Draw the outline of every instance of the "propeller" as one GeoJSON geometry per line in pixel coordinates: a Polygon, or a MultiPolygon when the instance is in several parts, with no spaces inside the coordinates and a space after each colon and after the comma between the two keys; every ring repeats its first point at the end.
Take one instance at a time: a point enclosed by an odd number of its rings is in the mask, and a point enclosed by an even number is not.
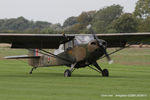
{"type": "Polygon", "coordinates": [[[94,30],[93,32],[92,25],[90,23],[87,27],[87,28],[92,34],[95,40],[98,42],[99,46],[100,47],[102,47],[100,48],[104,51],[103,52],[105,55],[107,59],[109,64],[112,64],[113,63],[113,59],[112,61],[111,59],[108,53],[107,54],[106,45],[106,41],[104,46],[104,41],[100,41],[97,36],[96,37],[94,30]]]}
{"type": "Polygon", "coordinates": [[[111,59],[105,48],[102,46],[103,51],[107,59],[109,64],[112,64],[113,63],[113,59],[112,61],[111,59]]]}

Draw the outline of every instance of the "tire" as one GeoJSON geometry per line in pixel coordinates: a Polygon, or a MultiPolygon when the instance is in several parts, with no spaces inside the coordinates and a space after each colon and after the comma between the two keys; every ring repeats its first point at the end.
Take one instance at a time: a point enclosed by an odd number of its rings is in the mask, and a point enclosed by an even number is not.
{"type": "Polygon", "coordinates": [[[108,77],[109,75],[109,71],[106,69],[105,68],[102,72],[102,76],[104,77],[108,77]]]}
{"type": "Polygon", "coordinates": [[[65,77],[71,77],[71,72],[68,68],[66,71],[65,69],[64,76],[65,77]]]}

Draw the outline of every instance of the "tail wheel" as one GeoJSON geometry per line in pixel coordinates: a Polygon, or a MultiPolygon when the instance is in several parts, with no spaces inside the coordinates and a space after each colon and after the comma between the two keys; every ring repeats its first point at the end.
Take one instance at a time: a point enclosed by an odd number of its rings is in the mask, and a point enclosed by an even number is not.
{"type": "Polygon", "coordinates": [[[64,76],[65,77],[71,77],[71,72],[68,68],[66,71],[65,69],[64,76]]]}
{"type": "Polygon", "coordinates": [[[106,69],[105,68],[102,72],[102,76],[104,77],[108,77],[109,75],[109,71],[106,69]]]}

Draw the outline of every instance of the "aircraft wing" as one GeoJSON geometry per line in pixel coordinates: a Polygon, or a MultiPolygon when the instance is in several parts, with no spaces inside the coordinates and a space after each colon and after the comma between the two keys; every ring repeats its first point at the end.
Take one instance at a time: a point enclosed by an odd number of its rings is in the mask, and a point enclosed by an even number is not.
{"type": "MultiPolygon", "coordinates": [[[[27,48],[25,49],[32,48],[37,48],[42,49],[47,48],[52,49],[56,49],[60,46],[59,45],[67,42],[75,38],[75,36],[80,36],[84,37],[88,36],[92,37],[92,34],[66,34],[65,36],[61,34],[18,34],[10,33],[12,34],[5,33],[1,33],[0,36],[0,43],[8,43],[12,44],[12,48],[27,48]]],[[[96,36],[100,39],[102,39],[106,41],[108,46],[106,47],[123,47],[127,44],[126,43],[134,44],[141,43],[150,43],[150,33],[113,33],[111,34],[96,34],[96,36]]]]}
{"type": "Polygon", "coordinates": [[[112,34],[96,34],[96,35],[99,39],[103,39],[103,40],[107,41],[107,47],[123,47],[127,44],[125,43],[132,44],[137,44],[139,43],[150,44],[150,33],[116,33],[112,34]]]}
{"type": "Polygon", "coordinates": [[[1,33],[0,36],[0,43],[8,43],[12,44],[12,48],[45,48],[54,49],[58,48],[60,44],[64,43],[73,39],[75,37],[73,36],[67,36],[69,37],[62,35],[64,34],[18,34],[10,33],[12,34],[5,33],[1,33]]]}

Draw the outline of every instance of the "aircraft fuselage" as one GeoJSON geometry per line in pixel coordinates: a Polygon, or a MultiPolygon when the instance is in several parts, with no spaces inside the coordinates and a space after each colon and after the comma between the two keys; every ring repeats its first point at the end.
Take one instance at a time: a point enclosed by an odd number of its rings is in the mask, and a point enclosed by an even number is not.
{"type": "MultiPolygon", "coordinates": [[[[76,63],[76,64],[75,68],[79,68],[84,67],[93,63],[94,62],[95,62],[101,57],[104,55],[103,48],[99,47],[99,43],[98,45],[97,41],[93,40],[91,41],[87,44],[83,44],[72,47],[67,48],[65,51],[57,55],[57,57],[52,57],[45,55],[43,55],[39,58],[41,59],[33,59],[29,60],[30,63],[29,64],[35,67],[44,67],[57,66],[64,65],[70,67],[71,65],[76,63]]],[[[104,42],[103,40],[102,42],[104,42]]]]}

